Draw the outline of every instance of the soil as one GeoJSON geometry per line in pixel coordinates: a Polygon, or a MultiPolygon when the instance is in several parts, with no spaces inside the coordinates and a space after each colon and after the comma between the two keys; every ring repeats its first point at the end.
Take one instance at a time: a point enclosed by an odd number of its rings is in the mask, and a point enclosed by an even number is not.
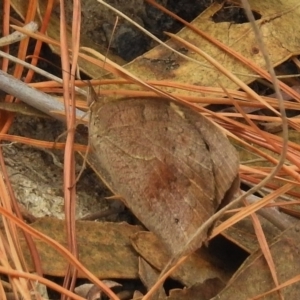
{"type": "MultiPolygon", "coordinates": [[[[121,18],[117,19],[116,14],[95,0],[82,1],[82,19],[81,34],[87,36],[97,43],[101,44],[110,45],[110,49],[125,60],[129,61],[149,50],[155,45],[151,39],[134,26],[121,18]],[[116,30],[113,29],[116,23],[116,30]]],[[[143,27],[161,39],[165,39],[163,31],[177,32],[182,26],[181,24],[152,6],[142,0],[130,0],[126,1],[110,0],[106,2],[122,12],[143,27]]],[[[186,0],[159,0],[158,3],[166,7],[171,11],[188,21],[192,20],[201,12],[213,2],[212,0],[202,0],[198,1],[186,0]]],[[[68,24],[71,25],[72,21],[72,14],[73,0],[66,0],[66,8],[68,24]]],[[[59,7],[57,6],[55,12],[59,15],[59,7]]]]}

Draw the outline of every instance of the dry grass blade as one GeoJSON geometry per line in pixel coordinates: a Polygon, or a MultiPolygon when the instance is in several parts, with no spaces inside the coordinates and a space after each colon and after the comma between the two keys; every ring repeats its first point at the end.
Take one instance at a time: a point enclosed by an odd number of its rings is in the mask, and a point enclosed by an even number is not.
{"type": "MultiPolygon", "coordinates": [[[[44,18],[43,19],[44,25],[45,23],[44,29],[46,29],[47,18],[48,20],[51,13],[51,7],[53,3],[53,1],[49,1],[48,4],[50,4],[46,13],[46,17],[44,18]]],[[[25,284],[22,285],[25,286],[25,289],[21,289],[20,291],[21,286],[19,287],[20,293],[23,296],[27,299],[31,298],[30,296],[26,294],[27,293],[27,285],[25,284]]],[[[34,14],[36,10],[36,8],[35,10],[37,2],[35,1],[31,1],[29,8],[31,11],[31,17],[33,12],[34,14]]],[[[41,146],[51,147],[51,148],[56,146],[52,143],[50,143],[38,142],[37,144],[41,146]]],[[[9,135],[3,134],[2,133],[2,137],[6,139],[10,139],[10,138],[15,141],[19,139],[16,137],[10,137],[9,135]]],[[[17,286],[19,281],[22,283],[26,281],[23,279],[16,279],[12,282],[16,282],[17,286]]],[[[38,45],[41,45],[41,43],[38,43],[36,49],[35,56],[38,57],[39,47],[38,45]]],[[[107,292],[112,298],[113,299],[117,299],[114,294],[110,293],[110,291],[107,291],[107,292]]],[[[10,273],[16,275],[17,275],[18,272],[12,273],[15,271],[7,269],[7,273],[11,272],[10,273]]],[[[23,268],[18,264],[16,263],[18,270],[20,270],[23,268]]],[[[66,295],[70,297],[71,296],[73,296],[73,294],[69,292],[67,292],[66,295]]],[[[58,288],[59,291],[63,293],[61,294],[64,294],[64,290],[62,288],[58,288]]],[[[30,79],[30,74],[26,77],[26,81],[29,81],[30,79]]],[[[24,54],[26,50],[26,46],[22,47],[23,51],[24,54]]],[[[20,65],[18,68],[18,72],[20,72],[22,64],[20,64],[20,65]]],[[[25,141],[24,140],[22,137],[18,140],[21,142],[25,141]]],[[[57,146],[62,147],[64,147],[65,146],[61,144],[57,144],[57,146]]],[[[27,141],[29,144],[33,141],[29,139],[27,141]]],[[[32,62],[33,65],[35,60],[36,63],[36,58],[34,58],[32,62]]],[[[19,54],[19,59],[20,57],[22,58],[23,57],[22,54],[19,54]]],[[[15,95],[21,97],[25,95],[21,92],[23,94],[21,95],[15,95]]],[[[79,298],[75,296],[71,298],[78,299],[80,299],[79,298]]],[[[28,90],[28,88],[27,86],[25,87],[25,83],[23,88],[27,88],[26,90],[28,90]]],[[[55,110],[62,111],[62,109],[61,108],[55,110]]],[[[17,76],[17,70],[15,73],[15,76],[17,76]]],[[[8,128],[9,124],[8,122],[6,128],[8,128]]],[[[31,279],[30,275],[26,277],[31,279]]],[[[106,291],[107,290],[104,286],[104,291],[106,291]]],[[[35,98],[40,100],[39,97],[37,97],[35,98]]],[[[82,151],[86,148],[82,148],[81,151],[82,151]]],[[[3,76],[8,76],[5,74],[3,74],[3,76]]],[[[3,216],[4,215],[6,214],[2,212],[3,216]]],[[[10,248],[13,249],[11,244],[10,248]]],[[[15,87],[18,86],[19,82],[18,83],[15,87]]],[[[15,90],[13,91],[12,92],[13,95],[15,90]]],[[[75,116],[75,113],[73,113],[73,116],[75,116]]],[[[11,220],[10,217],[8,220],[12,221],[11,220]]],[[[99,283],[99,286],[101,286],[101,283],[99,283]]],[[[37,298],[39,299],[39,297],[37,294],[37,298]]],[[[49,112],[52,110],[50,109],[48,112],[49,112]]],[[[57,288],[54,287],[54,289],[57,289],[57,288]]],[[[72,148],[73,146],[71,142],[72,148]]],[[[25,267],[24,270],[26,271],[25,267]]],[[[25,277],[27,276],[22,275],[25,277]]],[[[51,98],[50,102],[52,100],[51,98]]],[[[75,107],[75,106],[76,105],[72,106],[75,107]]],[[[26,31],[25,34],[27,33],[26,31]]],[[[23,61],[24,57],[22,60],[23,61]]]]}
{"type": "MultiPolygon", "coordinates": [[[[294,187],[294,184],[287,184],[272,193],[268,194],[268,195],[258,202],[250,205],[246,208],[237,213],[233,216],[227,220],[223,222],[220,226],[214,229],[211,235],[211,238],[215,236],[227,228],[231,226],[247,216],[248,216],[263,207],[268,203],[274,199],[285,193],[294,187]]],[[[264,180],[268,179],[268,175],[264,180]]]]}
{"type": "MultiPolygon", "coordinates": [[[[51,15],[55,0],[50,0],[48,1],[47,2],[47,7],[45,13],[41,18],[41,27],[39,32],[42,34],[45,34],[47,29],[48,25],[51,15]]],[[[32,60],[31,61],[31,65],[34,66],[37,64],[40,51],[41,51],[42,43],[41,41],[37,41],[34,51],[32,60]]],[[[32,69],[30,69],[27,74],[26,77],[25,82],[29,82],[32,80],[34,73],[32,69]]],[[[38,13],[39,15],[39,10],[38,13]]]]}
{"type": "MultiPolygon", "coordinates": [[[[59,292],[75,300],[85,300],[85,298],[83,298],[66,289],[62,288],[60,285],[56,284],[49,280],[43,277],[27,272],[20,271],[6,267],[4,267],[0,266],[0,270],[1,274],[5,274],[16,278],[21,278],[35,282],[39,282],[58,292],[59,292]]],[[[29,297],[25,299],[26,295],[25,297],[26,292],[22,293],[24,291],[21,291],[20,294],[24,298],[20,298],[22,299],[31,300],[34,294],[36,298],[39,296],[37,292],[33,291],[31,293],[29,297]]],[[[1,297],[1,299],[5,299],[5,295],[1,297]]],[[[18,298],[13,298],[16,299],[18,298]]]]}
{"type": "MultiPolygon", "coordinates": [[[[257,215],[255,214],[251,214],[251,217],[254,228],[260,247],[265,258],[271,273],[274,283],[277,288],[279,284],[276,272],[274,261],[272,257],[271,252],[269,248],[260,222],[257,215]]],[[[278,293],[278,297],[279,296],[281,300],[285,300],[284,299],[282,294],[279,289],[278,293]]],[[[243,202],[246,203],[246,201],[243,202]]]]}
{"type": "Polygon", "coordinates": [[[95,50],[84,47],[80,48],[92,54],[98,58],[99,60],[93,58],[88,56],[84,54],[79,55],[88,61],[93,62],[100,67],[101,67],[118,77],[122,77],[123,79],[127,79],[128,81],[133,82],[147,89],[156,93],[156,95],[171,99],[175,101],[184,102],[182,103],[190,104],[185,101],[181,99],[176,98],[170,94],[163,91],[151,85],[134,75],[129,72],[124,68],[118,65],[112,61],[110,60],[105,56],[95,51],[95,50]],[[103,63],[99,63],[100,59],[103,63]]]}
{"type": "MultiPolygon", "coordinates": [[[[212,237],[263,207],[270,205],[270,201],[287,193],[298,196],[290,190],[299,184],[299,175],[300,163],[299,156],[300,146],[287,141],[287,124],[299,131],[300,125],[298,119],[286,119],[282,98],[278,92],[278,99],[259,96],[251,89],[204,52],[174,35],[169,34],[174,40],[206,58],[217,70],[222,72],[239,85],[245,92],[239,92],[222,88],[212,88],[169,82],[145,81],[109,60],[104,56],[89,48],[79,48],[79,22],[73,22],[73,38],[72,50],[67,47],[63,17],[61,27],[61,44],[52,40],[44,35],[51,12],[53,1],[49,1],[43,20],[41,34],[27,33],[38,40],[40,46],[43,41],[61,46],[63,67],[63,89],[59,83],[52,82],[31,84],[33,86],[48,92],[53,91],[64,94],[64,104],[46,111],[53,116],[66,121],[68,128],[68,135],[67,144],[51,143],[11,136],[4,133],[0,134],[0,139],[30,144],[38,147],[63,149],[66,145],[65,160],[65,187],[66,213],[69,229],[69,249],[76,253],[76,242],[72,232],[74,232],[74,213],[75,185],[73,154],[76,149],[84,153],[86,147],[79,145],[75,145],[73,133],[76,115],[74,85],[82,86],[86,84],[74,80],[76,61],[78,56],[103,68],[115,75],[117,79],[109,80],[93,81],[93,84],[116,84],[120,87],[126,86],[117,90],[104,89],[100,92],[106,96],[154,97],[165,97],[184,104],[204,114],[216,123],[225,133],[257,156],[271,163],[269,167],[248,167],[246,162],[240,166],[240,174],[242,179],[256,185],[245,194],[241,194],[235,201],[221,210],[199,228],[190,241],[196,238],[232,206],[263,186],[267,186],[269,194],[258,202],[241,209],[225,222],[213,230],[212,237]],[[284,134],[282,138],[263,132],[256,127],[253,120],[273,122],[282,122],[284,134]],[[198,104],[219,104],[217,103],[235,105],[237,113],[228,113],[212,112],[198,104]],[[246,114],[243,107],[267,108],[274,113],[275,117],[270,117],[246,114]],[[147,91],[124,89],[128,84],[135,84],[147,91]],[[171,94],[165,92],[164,88],[169,86],[176,87],[179,91],[171,94]],[[180,90],[194,91],[196,96],[185,96],[180,90]],[[211,97],[197,97],[199,93],[210,94],[211,97]],[[72,57],[72,69],[68,75],[70,57],[72,57]],[[279,155],[275,156],[264,151],[266,148],[279,155]],[[271,178],[276,178],[276,184],[269,182],[271,178]],[[276,187],[277,182],[284,185],[280,188],[276,187]],[[286,159],[294,165],[287,165],[286,159]],[[86,52],[79,54],[79,49],[86,52]],[[245,120],[247,124],[240,122],[245,120]]],[[[245,58],[176,16],[172,15],[193,30],[246,64],[253,70],[273,83],[277,91],[281,88],[296,99],[298,103],[286,102],[286,108],[299,109],[300,95],[289,87],[277,80],[272,72],[272,68],[266,57],[269,73],[261,69],[245,58]]],[[[164,274],[153,288],[143,299],[149,299],[151,293],[184,260],[189,251],[187,246],[176,254],[166,268],[164,274]]],[[[274,265],[262,233],[258,228],[258,239],[261,243],[261,247],[267,259],[276,287],[272,292],[284,286],[279,284],[276,277],[274,265]]],[[[73,20],[79,20],[80,16],[79,1],[74,1],[74,13],[73,20]]],[[[259,32],[252,21],[262,53],[266,53],[259,32]]],[[[78,268],[83,268],[73,256],[68,256],[68,260],[78,268]]],[[[37,1],[31,1],[29,7],[35,12],[37,5],[37,1]]],[[[12,120],[10,115],[4,128],[5,133],[8,129],[12,120]]],[[[160,8],[170,15],[171,13],[156,4],[152,0],[148,2],[160,8]]],[[[33,63],[40,54],[38,46],[34,55],[33,63]]],[[[118,299],[112,292],[105,290],[112,299],[118,299]]],[[[36,236],[39,235],[22,224],[21,226],[36,236]]],[[[27,21],[33,18],[33,13],[28,11],[27,21]]],[[[24,60],[24,53],[20,51],[19,55],[20,61],[24,60]]],[[[18,67],[15,76],[19,76],[22,67],[18,67]]],[[[9,269],[8,273],[18,276],[13,270],[9,269]]],[[[87,273],[89,278],[96,280],[91,274],[87,273]]],[[[45,240],[54,245],[53,241],[46,238],[45,240]]],[[[74,286],[71,282],[64,287],[74,286]]],[[[101,4],[108,5],[103,1],[98,0],[101,4]]],[[[26,42],[22,43],[26,50],[26,42]]],[[[30,82],[30,74],[26,80],[30,82]]],[[[80,102],[81,108],[86,106],[80,102]]],[[[96,282],[103,288],[101,282],[96,282]]],[[[255,220],[257,229],[259,224],[255,220]]],[[[67,251],[63,255],[70,255],[67,251]]],[[[300,279],[296,277],[293,282],[300,279]]],[[[18,289],[23,289],[19,284],[18,289]]],[[[71,294],[65,295],[71,298],[71,294]]]]}
{"type": "MultiPolygon", "coordinates": [[[[270,180],[271,180],[280,169],[284,163],[285,157],[285,150],[283,147],[283,151],[280,158],[279,162],[268,176],[259,183],[259,184],[252,188],[243,195],[239,197],[225,207],[216,214],[208,221],[201,226],[195,235],[199,234],[203,230],[209,226],[220,217],[221,217],[224,212],[228,209],[233,206],[240,201],[253,193],[258,190],[262,187],[270,180]]],[[[180,253],[180,255],[184,255],[184,251],[183,253],[180,253]]],[[[289,185],[288,189],[292,188],[289,185]]],[[[175,258],[178,259],[178,258],[179,257],[175,258]]]]}
{"type": "MultiPolygon", "coordinates": [[[[6,269],[10,270],[14,268],[21,270],[26,270],[24,263],[24,259],[20,251],[15,224],[11,223],[10,221],[5,218],[2,218],[6,236],[1,235],[1,241],[0,246],[2,255],[1,256],[1,263],[6,269]]],[[[11,283],[15,293],[16,297],[18,297],[17,294],[22,295],[28,299],[30,299],[30,293],[25,279],[10,277],[9,279],[11,283]]],[[[11,202],[7,187],[4,182],[3,178],[3,174],[1,174],[0,182],[1,194],[1,203],[4,208],[12,212],[11,202]]],[[[4,295],[3,299],[7,298],[4,295]]]]}
{"type": "MultiPolygon", "coordinates": [[[[198,34],[203,37],[208,41],[214,44],[227,53],[231,55],[252,69],[263,78],[267,79],[269,81],[274,85],[274,78],[269,74],[271,74],[252,63],[252,61],[244,57],[244,56],[225,45],[213,37],[200,30],[176,15],[172,13],[161,5],[156,2],[152,0],[147,0],[147,2],[154,6],[158,8],[165,13],[169,15],[183,24],[198,34]]],[[[300,95],[290,87],[281,81],[278,82],[279,87],[289,95],[299,102],[300,100],[300,95]]],[[[246,9],[247,16],[249,17],[250,14],[252,14],[251,10],[246,9]]],[[[252,26],[257,26],[255,22],[251,22],[252,26]]],[[[268,64],[268,71],[270,68],[270,64],[268,64]]],[[[248,1],[243,1],[244,5],[248,1]]],[[[266,52],[263,50],[264,57],[266,52]]],[[[259,38],[259,42],[263,39],[259,38]]],[[[296,7],[292,8],[296,10],[296,7]]],[[[254,20],[253,16],[251,19],[254,20]]],[[[256,34],[258,32],[256,29],[256,34]]],[[[260,45],[261,47],[261,42],[260,45]]]]}
{"type": "Polygon", "coordinates": [[[112,292],[96,277],[83,266],[67,249],[54,240],[34,229],[25,223],[2,207],[0,207],[0,213],[7,218],[16,225],[24,230],[34,237],[42,240],[48,244],[56,249],[59,253],[65,257],[67,261],[73,264],[79,270],[85,274],[88,279],[96,285],[102,288],[100,289],[114,300],[119,300],[119,298],[112,292]]]}
{"type": "MultiPolygon", "coordinates": [[[[261,182],[239,197],[222,209],[207,221],[199,228],[191,240],[199,235],[210,226],[228,209],[237,203],[261,188],[262,187],[275,176],[284,164],[287,150],[287,143],[288,139],[287,132],[287,123],[283,101],[279,91],[279,103],[282,120],[284,136],[282,150],[278,164],[274,168],[268,176],[261,181],[261,182]]],[[[237,78],[233,74],[229,74],[220,64],[208,55],[199,49],[181,39],[175,35],[169,34],[171,36],[182,43],[203,56],[219,70],[220,70],[246,91],[250,95],[258,100],[259,96],[255,93],[237,78]]],[[[254,22],[252,20],[253,27],[255,27],[256,34],[259,36],[261,50],[266,60],[267,65],[272,77],[272,81],[276,89],[278,90],[277,86],[278,82],[276,79],[274,71],[268,59],[268,57],[263,45],[261,36],[254,22]]],[[[161,284],[163,281],[162,276],[173,266],[178,262],[179,258],[185,255],[188,248],[187,245],[182,251],[173,257],[162,272],[159,281],[161,284]]],[[[146,300],[150,298],[155,289],[153,287],[142,300],[146,300]]],[[[288,190],[293,187],[289,184],[283,187],[286,189],[284,191],[288,190]]],[[[248,7],[249,14],[251,13],[248,7]]],[[[266,76],[270,79],[269,75],[266,76]]]]}
{"type": "MultiPolygon", "coordinates": [[[[6,224],[5,229],[9,247],[13,261],[16,264],[13,266],[19,270],[26,270],[26,265],[24,262],[23,256],[18,241],[18,235],[14,224],[10,223],[10,220],[3,220],[6,224]]],[[[13,211],[21,220],[21,214],[9,180],[3,157],[2,149],[1,149],[0,157],[2,173],[1,180],[1,184],[4,185],[2,181],[4,177],[6,182],[6,187],[1,189],[1,204],[11,212],[13,211]],[[7,191],[10,195],[6,194],[7,191]]],[[[29,289],[35,290],[31,281],[27,282],[23,279],[15,279],[11,281],[15,297],[18,298],[17,291],[23,296],[29,299],[30,295],[29,289]]],[[[30,236],[26,233],[24,233],[29,248],[32,254],[32,258],[37,272],[42,275],[39,258],[36,249],[30,236]]],[[[13,114],[1,114],[1,133],[7,132],[13,120],[13,114]]],[[[4,29],[3,33],[7,35],[9,33],[8,29],[10,10],[9,1],[6,1],[4,7],[4,29]]],[[[20,42],[20,46],[18,56],[24,59],[26,54],[29,39],[25,38],[20,42]]],[[[36,5],[36,1],[32,1],[28,6],[31,10],[28,12],[25,23],[30,23],[34,18],[36,5]]],[[[22,70],[22,66],[15,68],[14,75],[17,78],[21,77],[22,70]]],[[[2,69],[6,71],[8,67],[8,60],[4,60],[3,63],[2,69]]],[[[11,101],[13,97],[7,96],[5,101],[11,101]]],[[[9,48],[7,46],[4,51],[8,52],[9,48]]],[[[36,299],[40,299],[39,295],[36,299]]]]}
{"type": "Polygon", "coordinates": [[[291,285],[295,283],[300,281],[300,275],[298,275],[283,283],[279,285],[275,288],[265,293],[259,295],[255,297],[251,298],[251,300],[256,300],[264,298],[264,297],[269,295],[275,292],[278,292],[279,290],[291,285]]]}
{"type": "MultiPolygon", "coordinates": [[[[18,42],[26,38],[27,36],[27,34],[16,32],[18,31],[16,31],[11,34],[0,38],[0,47],[1,47],[12,44],[13,43],[18,42]]],[[[24,30],[32,31],[33,32],[37,31],[38,27],[37,23],[33,22],[30,22],[23,27],[24,30]]]]}
{"type": "Polygon", "coordinates": [[[200,49],[194,46],[183,39],[175,35],[170,33],[166,33],[167,35],[181,43],[186,47],[194,51],[202,56],[209,62],[218,70],[228,77],[247,93],[250,97],[260,102],[266,107],[268,108],[276,114],[279,115],[279,113],[275,110],[255,92],[242,81],[240,79],[230,72],[225,68],[216,60],[206,53],[200,49]]]}
{"type": "MultiPolygon", "coordinates": [[[[0,51],[0,56],[4,58],[6,58],[13,62],[17,63],[33,71],[38,74],[39,74],[56,82],[59,83],[59,87],[61,87],[62,79],[50,73],[35,66],[17,58],[4,52],[0,51]]],[[[76,88],[76,91],[83,95],[86,95],[85,91],[81,90],[83,89],[76,88]]],[[[38,86],[42,83],[31,83],[33,84],[27,84],[30,86],[38,86]]],[[[33,106],[35,107],[34,103],[34,101],[32,105],[33,106]]],[[[45,83],[43,83],[41,84],[44,85],[45,85],[45,83]]]]}
{"type": "MultiPolygon", "coordinates": [[[[74,1],[73,21],[72,32],[72,66],[70,72],[63,72],[62,76],[63,80],[63,92],[66,117],[67,131],[66,146],[64,154],[64,190],[65,218],[67,231],[68,247],[71,253],[76,257],[78,257],[78,252],[75,231],[75,216],[76,194],[75,158],[74,153],[74,142],[76,115],[74,83],[75,74],[77,63],[79,45],[80,29],[80,19],[81,9],[79,1],[74,1]]],[[[69,58],[67,37],[65,9],[65,4],[63,0],[60,0],[60,19],[61,61],[63,70],[69,70],[70,62],[69,58]]],[[[72,264],[69,264],[66,275],[64,279],[63,287],[67,289],[74,290],[77,275],[77,271],[72,264]]],[[[62,299],[67,299],[64,295],[62,299]]]]}
{"type": "MultiPolygon", "coordinates": [[[[10,35],[9,34],[9,23],[10,9],[10,5],[9,1],[4,1],[3,6],[3,25],[2,32],[4,36],[10,35]]],[[[4,59],[2,65],[2,69],[3,71],[7,71],[8,69],[8,65],[9,61],[8,59],[4,59]]],[[[8,52],[9,50],[9,46],[7,45],[8,46],[4,46],[3,49],[4,52],[8,52]]]]}
{"type": "MultiPolygon", "coordinates": [[[[9,141],[13,143],[19,143],[24,144],[30,146],[30,145],[34,147],[48,149],[55,149],[64,150],[65,148],[65,143],[61,143],[49,142],[31,139],[30,138],[20,137],[13,135],[6,134],[0,133],[0,139],[3,140],[9,141]]],[[[88,148],[84,145],[74,144],[74,150],[81,152],[85,152],[88,148]]],[[[4,146],[6,145],[2,145],[2,147],[4,146]]]]}
{"type": "MultiPolygon", "coordinates": [[[[58,112],[63,112],[64,108],[63,104],[58,101],[54,98],[47,94],[41,92],[37,90],[31,88],[25,83],[13,77],[2,71],[0,71],[0,77],[1,79],[0,84],[0,88],[10,94],[22,99],[26,103],[49,115],[62,121],[66,120],[64,116],[57,113],[58,112]]],[[[85,114],[81,111],[77,110],[76,113],[79,118],[80,118],[85,114]]]]}

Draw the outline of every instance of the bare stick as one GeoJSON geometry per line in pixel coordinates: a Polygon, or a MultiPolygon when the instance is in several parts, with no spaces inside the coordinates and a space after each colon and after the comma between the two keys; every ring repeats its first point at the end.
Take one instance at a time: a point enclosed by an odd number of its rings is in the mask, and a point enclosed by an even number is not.
{"type": "MultiPolygon", "coordinates": [[[[16,31],[11,34],[0,38],[0,47],[6,46],[22,40],[28,37],[27,35],[17,31],[16,31]]],[[[36,32],[38,28],[38,24],[37,23],[32,21],[33,22],[30,22],[22,28],[32,32],[36,32]]]]}
{"type": "MultiPolygon", "coordinates": [[[[2,51],[0,51],[0,56],[5,58],[9,59],[9,60],[22,65],[23,66],[34,71],[34,72],[39,74],[47,78],[56,82],[61,83],[63,82],[62,79],[50,73],[22,60],[16,57],[2,51]]],[[[86,91],[77,87],[75,87],[75,91],[85,96],[87,95],[86,91]]]]}
{"type": "MultiPolygon", "coordinates": [[[[13,96],[20,99],[24,102],[30,105],[54,118],[65,122],[64,109],[65,111],[64,105],[56,99],[52,97],[47,94],[30,87],[27,84],[0,70],[0,89],[13,96]]],[[[88,117],[83,115],[85,114],[83,111],[76,109],[76,115],[77,119],[83,119],[84,123],[88,122],[88,117]]]]}
{"type": "MultiPolygon", "coordinates": [[[[265,219],[267,220],[279,229],[283,231],[284,230],[285,230],[293,224],[293,223],[288,220],[285,215],[279,211],[277,207],[267,207],[265,208],[261,208],[257,213],[265,219]]],[[[260,201],[261,198],[257,197],[254,195],[250,195],[245,199],[250,203],[254,203],[260,201]]]]}

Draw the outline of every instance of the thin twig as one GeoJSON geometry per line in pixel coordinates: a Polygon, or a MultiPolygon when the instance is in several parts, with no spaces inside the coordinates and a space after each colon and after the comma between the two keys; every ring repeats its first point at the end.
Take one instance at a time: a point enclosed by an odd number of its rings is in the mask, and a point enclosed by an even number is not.
{"type": "MultiPolygon", "coordinates": [[[[0,70],[0,89],[13,96],[20,99],[24,102],[49,115],[54,118],[59,120],[65,122],[65,118],[64,114],[59,114],[59,112],[64,112],[64,105],[56,99],[47,94],[30,87],[28,85],[12,76],[0,70]]],[[[84,112],[80,110],[76,109],[76,115],[78,119],[82,119],[85,124],[88,120],[88,119],[84,112]]]]}
{"type": "MultiPolygon", "coordinates": [[[[16,57],[6,53],[2,51],[0,51],[0,56],[4,58],[6,58],[27,68],[34,71],[34,72],[39,74],[49,79],[59,83],[62,84],[62,79],[48,72],[30,64],[16,57]]],[[[77,87],[75,87],[75,91],[84,96],[88,95],[87,94],[86,91],[77,87]]]]}
{"type": "MultiPolygon", "coordinates": [[[[26,34],[16,31],[11,34],[0,38],[0,47],[1,47],[12,44],[28,37],[26,34]]],[[[24,29],[32,32],[36,32],[38,30],[38,26],[36,22],[31,21],[22,28],[24,29]]]]}

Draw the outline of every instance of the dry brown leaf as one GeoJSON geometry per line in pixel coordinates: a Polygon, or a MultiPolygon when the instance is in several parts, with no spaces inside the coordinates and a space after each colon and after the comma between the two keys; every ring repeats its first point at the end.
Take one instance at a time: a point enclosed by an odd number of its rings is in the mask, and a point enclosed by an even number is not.
{"type": "MultiPolygon", "coordinates": [[[[92,107],[92,114],[89,131],[92,146],[97,158],[97,169],[104,180],[115,194],[121,195],[125,199],[126,204],[141,222],[164,242],[170,252],[174,254],[179,252],[203,223],[215,213],[226,193],[231,187],[238,174],[239,163],[237,153],[224,134],[206,118],[190,109],[163,100],[139,99],[124,100],[113,102],[105,103],[99,102],[92,107]]],[[[200,247],[207,234],[205,231],[198,239],[189,244],[189,250],[193,251],[200,247]]]]}
{"type": "MultiPolygon", "coordinates": [[[[190,288],[176,289],[170,290],[169,294],[170,295],[164,298],[162,297],[161,296],[160,300],[195,300],[209,300],[224,288],[224,283],[217,278],[213,278],[215,279],[209,279],[207,280],[203,283],[197,283],[191,287],[190,288]]],[[[142,300],[142,296],[138,293],[137,296],[132,299],[136,300],[142,300]]]]}
{"type": "Polygon", "coordinates": [[[143,294],[139,291],[135,291],[133,295],[133,299],[136,300],[141,300],[143,296],[143,294]]]}
{"type": "MultiPolygon", "coordinates": [[[[156,270],[143,259],[144,258],[139,257],[139,275],[142,282],[147,289],[148,290],[154,285],[158,278],[160,274],[157,270],[156,270]]],[[[165,289],[161,286],[152,296],[152,300],[164,299],[166,296],[165,289]]]]}
{"type": "MultiPolygon", "coordinates": [[[[213,68],[209,68],[206,61],[194,53],[171,41],[166,44],[199,61],[203,65],[199,65],[192,61],[188,61],[162,46],[158,46],[132,62],[126,65],[125,68],[143,80],[171,80],[182,83],[195,84],[206,86],[219,86],[219,81],[225,88],[237,88],[237,86],[213,68]]],[[[299,23],[299,4],[298,0],[277,1],[277,0],[262,1],[258,0],[249,0],[250,5],[253,11],[263,17],[258,21],[261,32],[265,38],[264,42],[270,54],[271,63],[276,66],[299,52],[299,42],[297,38],[289,38],[295,37],[294,29],[299,23]]],[[[265,69],[265,62],[260,52],[257,52],[257,41],[249,23],[235,24],[228,22],[215,23],[211,17],[223,6],[215,2],[211,7],[197,17],[191,24],[211,36],[243,55],[261,67],[265,69]]],[[[177,35],[192,43],[211,55],[217,60],[221,60],[223,65],[228,71],[246,74],[243,76],[239,75],[240,79],[247,83],[254,81],[254,77],[246,76],[253,73],[248,68],[188,28],[184,28],[177,35]]],[[[80,61],[79,63],[82,69],[93,78],[98,78],[104,73],[100,68],[89,63],[80,61]]],[[[59,41],[59,24],[57,17],[53,15],[48,30],[49,36],[59,41]]],[[[11,0],[12,4],[19,14],[24,17],[26,10],[25,2],[21,0],[11,0]]],[[[105,54],[106,52],[93,42],[83,37],[81,46],[91,47],[105,54]]],[[[185,96],[194,92],[184,91],[185,96]]],[[[43,1],[39,1],[42,9],[43,9],[43,1]]],[[[67,36],[71,37],[70,28],[67,36]]],[[[110,57],[114,62],[117,58],[110,57]]],[[[171,87],[168,91],[172,91],[171,87]]]]}
{"type": "MultiPolygon", "coordinates": [[[[125,66],[127,70],[133,73],[140,78],[146,80],[170,80],[181,83],[193,84],[205,86],[212,86],[219,87],[220,83],[227,89],[231,88],[235,89],[238,88],[233,82],[214,68],[207,67],[208,63],[204,58],[200,57],[191,51],[187,51],[180,45],[171,40],[166,43],[177,51],[181,51],[189,57],[198,60],[202,65],[186,60],[162,46],[157,47],[125,66]],[[170,62],[171,66],[166,62],[170,62]]],[[[277,0],[264,1],[256,0],[249,1],[252,9],[263,17],[258,21],[260,30],[265,38],[264,42],[270,54],[271,65],[276,66],[289,58],[293,55],[299,53],[299,40],[289,38],[295,36],[293,26],[299,23],[300,8],[298,0],[291,0],[278,2],[277,0]]],[[[228,22],[215,23],[211,17],[223,6],[216,2],[191,23],[191,24],[202,31],[228,46],[265,70],[265,62],[261,53],[257,49],[258,47],[256,38],[249,23],[239,24],[235,24],[228,22]]],[[[215,59],[222,62],[222,64],[228,71],[236,74],[241,73],[245,75],[237,75],[243,82],[250,83],[256,79],[246,74],[254,74],[249,68],[186,27],[176,35],[191,43],[210,55],[215,59]]],[[[187,91],[183,91],[183,95],[194,95],[194,93],[187,91]]],[[[172,87],[167,89],[172,92],[172,87]]]]}
{"type": "MultiPolygon", "coordinates": [[[[228,279],[232,274],[229,270],[228,272],[225,267],[221,265],[220,261],[213,258],[205,247],[203,247],[193,254],[176,270],[172,274],[172,278],[189,287],[199,282],[203,283],[208,279],[212,279],[217,278],[223,282],[226,283],[228,279]]],[[[147,261],[153,266],[160,271],[164,268],[170,257],[160,241],[152,232],[139,232],[132,236],[132,244],[136,251],[147,261]]]]}
{"type": "Polygon", "coordinates": [[[169,297],[166,298],[166,300],[209,300],[213,297],[220,291],[224,288],[224,284],[217,278],[213,278],[215,279],[208,279],[203,283],[198,283],[189,288],[181,289],[183,290],[177,289],[171,290],[170,293],[169,297]]]}
{"type": "MultiPolygon", "coordinates": [[[[236,224],[230,227],[221,233],[222,236],[231,241],[244,250],[250,254],[258,249],[259,245],[253,227],[253,225],[249,217],[247,217],[236,224]]],[[[265,235],[268,241],[270,241],[280,234],[282,232],[278,228],[271,224],[270,222],[259,216],[260,221],[263,227],[265,235]]]]}
{"type": "MultiPolygon", "coordinates": [[[[87,299],[88,300],[95,300],[99,299],[101,300],[102,298],[103,293],[99,287],[93,284],[82,284],[74,289],[75,293],[87,299]]],[[[112,288],[118,286],[122,286],[122,285],[114,281],[108,280],[102,280],[102,281],[105,285],[111,289],[112,288]]]]}
{"type": "MultiPolygon", "coordinates": [[[[269,268],[261,251],[262,250],[258,250],[249,257],[231,279],[224,290],[213,299],[223,300],[232,299],[232,295],[235,295],[236,299],[242,300],[251,298],[274,288],[274,283],[269,268]]],[[[270,250],[274,261],[278,278],[280,284],[299,274],[299,268],[295,267],[300,265],[299,246],[300,245],[299,236],[300,226],[298,222],[295,226],[293,226],[285,231],[269,245],[270,250]]],[[[283,289],[281,294],[287,299],[298,299],[299,295],[300,283],[298,282],[283,289]]],[[[268,296],[266,296],[262,299],[269,300],[280,299],[276,292],[268,296]]]]}
{"type": "MultiPolygon", "coordinates": [[[[141,227],[128,225],[127,223],[113,223],[85,221],[78,221],[76,224],[76,235],[78,243],[79,257],[80,261],[94,274],[99,278],[138,278],[138,258],[135,252],[133,251],[129,237],[141,229],[141,227]]],[[[44,274],[55,276],[65,276],[67,261],[48,245],[38,239],[36,243],[38,251],[40,255],[44,274]]],[[[38,230],[57,241],[62,245],[66,245],[66,239],[65,222],[54,218],[43,218],[32,224],[32,227],[38,230]]],[[[29,266],[32,266],[28,248],[23,237],[21,239],[22,251],[29,266]]],[[[81,272],[78,277],[82,277],[81,272]]]]}

